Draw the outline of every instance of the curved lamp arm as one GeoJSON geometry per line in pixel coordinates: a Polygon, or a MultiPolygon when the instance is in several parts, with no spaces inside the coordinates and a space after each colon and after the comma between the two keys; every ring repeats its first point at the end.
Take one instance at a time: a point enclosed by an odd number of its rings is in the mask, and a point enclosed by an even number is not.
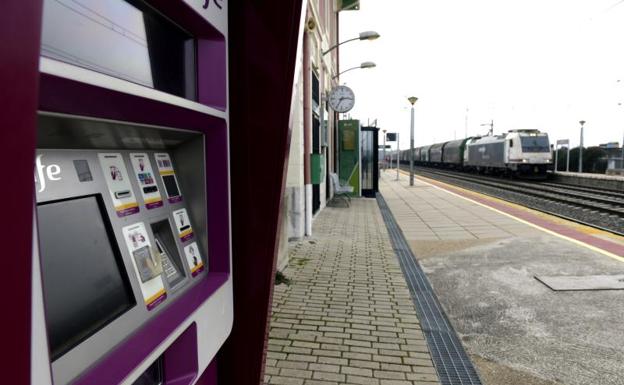
{"type": "Polygon", "coordinates": [[[376,67],[376,64],[373,62],[368,61],[370,62],[364,62],[359,66],[353,67],[340,72],[332,77],[332,80],[337,78],[338,77],[342,74],[349,71],[356,69],[361,69],[372,68],[376,67]]]}
{"type": "Polygon", "coordinates": [[[339,46],[345,43],[356,40],[374,40],[380,37],[380,36],[377,32],[373,31],[366,31],[360,33],[359,36],[351,39],[349,39],[334,45],[322,53],[323,56],[339,46]]]}

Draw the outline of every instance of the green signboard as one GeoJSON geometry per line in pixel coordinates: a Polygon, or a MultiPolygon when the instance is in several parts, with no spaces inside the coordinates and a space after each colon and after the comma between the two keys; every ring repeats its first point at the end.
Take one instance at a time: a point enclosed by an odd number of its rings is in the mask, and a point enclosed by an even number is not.
{"type": "Polygon", "coordinates": [[[360,4],[360,0],[338,0],[338,9],[339,11],[350,10],[359,10],[360,4]]]}
{"type": "Polygon", "coordinates": [[[360,150],[359,141],[360,127],[359,120],[342,120],[338,122],[339,134],[339,171],[338,176],[341,181],[345,181],[354,188],[354,195],[359,195],[360,187],[360,173],[359,156],[360,150]]]}
{"type": "Polygon", "coordinates": [[[324,154],[313,153],[311,156],[311,180],[312,184],[321,184],[325,179],[325,158],[324,154]]]}

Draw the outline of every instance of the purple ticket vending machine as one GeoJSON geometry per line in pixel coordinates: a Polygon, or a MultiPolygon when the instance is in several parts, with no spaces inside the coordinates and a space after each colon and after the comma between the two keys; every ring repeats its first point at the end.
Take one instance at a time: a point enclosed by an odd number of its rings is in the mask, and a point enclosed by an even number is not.
{"type": "Polygon", "coordinates": [[[226,0],[70,0],[3,0],[0,5],[0,129],[2,184],[0,235],[3,244],[2,315],[0,320],[2,384],[215,384],[218,370],[219,384],[253,385],[261,383],[283,187],[289,139],[289,122],[297,48],[303,25],[301,0],[279,4],[242,0],[229,10],[226,0]],[[263,173],[249,173],[262,158],[263,173]],[[236,273],[236,285],[232,285],[231,272],[236,273]]]}
{"type": "MultiPolygon", "coordinates": [[[[36,112],[16,120],[18,126],[33,123],[34,132],[15,131],[34,169],[35,196],[31,199],[32,265],[29,272],[30,339],[29,384],[90,384],[183,385],[216,383],[216,354],[229,335],[233,320],[231,264],[228,133],[227,1],[167,0],[43,0],[41,14],[36,4],[14,13],[27,31],[39,22],[40,38],[35,46],[36,34],[17,38],[23,45],[24,66],[13,70],[22,71],[27,87],[37,89],[26,72],[38,70],[38,93],[14,87],[16,97],[36,104],[36,112]],[[38,67],[33,67],[32,52],[37,47],[38,67]]],[[[29,103],[16,105],[17,110],[29,107],[29,103]]]]}

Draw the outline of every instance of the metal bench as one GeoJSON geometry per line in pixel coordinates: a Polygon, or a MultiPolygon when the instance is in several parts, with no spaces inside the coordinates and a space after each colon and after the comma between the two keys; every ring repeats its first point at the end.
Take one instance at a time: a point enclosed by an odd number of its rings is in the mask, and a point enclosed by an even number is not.
{"type": "Polygon", "coordinates": [[[347,185],[342,185],[337,174],[335,173],[330,173],[330,176],[334,191],[334,197],[339,197],[343,199],[346,203],[349,208],[350,205],[350,194],[353,193],[353,186],[347,185]]]}

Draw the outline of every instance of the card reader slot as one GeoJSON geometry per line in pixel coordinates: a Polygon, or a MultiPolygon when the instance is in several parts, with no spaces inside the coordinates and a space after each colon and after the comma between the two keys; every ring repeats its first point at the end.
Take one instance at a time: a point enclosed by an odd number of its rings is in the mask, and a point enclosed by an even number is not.
{"type": "Polygon", "coordinates": [[[115,198],[120,199],[122,199],[127,198],[131,196],[131,191],[129,190],[124,190],[120,191],[114,192],[115,198]]]}

